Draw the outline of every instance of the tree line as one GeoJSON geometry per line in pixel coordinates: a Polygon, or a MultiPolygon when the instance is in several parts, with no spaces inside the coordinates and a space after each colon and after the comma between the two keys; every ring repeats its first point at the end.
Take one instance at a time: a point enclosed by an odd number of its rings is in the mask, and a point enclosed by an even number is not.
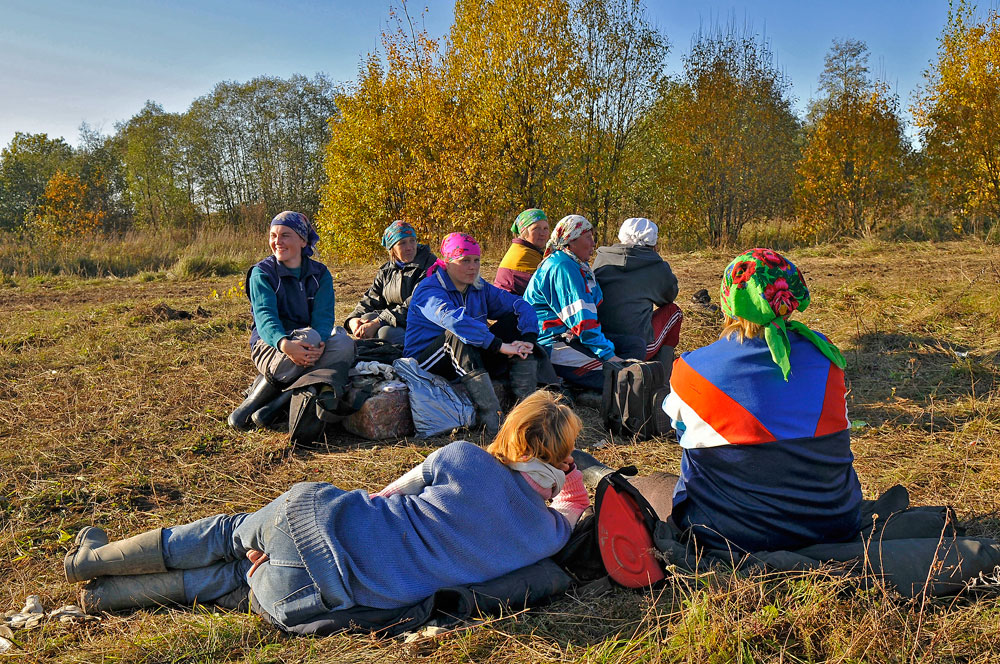
{"type": "Polygon", "coordinates": [[[18,133],[0,154],[0,230],[21,230],[65,236],[97,231],[194,226],[214,217],[223,223],[259,222],[275,211],[288,208],[316,211],[323,179],[322,154],[329,135],[328,120],[336,114],[334,85],[322,74],[312,78],[296,75],[287,80],[264,76],[245,83],[222,82],[206,95],[195,100],[185,113],[169,113],[151,100],[133,117],[116,125],[113,135],[103,135],[84,124],[78,147],[73,148],[61,138],[50,138],[44,134],[18,133]]]}
{"type": "Polygon", "coordinates": [[[789,82],[764,39],[734,25],[716,26],[694,35],[678,76],[665,72],[670,40],[649,21],[642,0],[456,0],[453,28],[439,40],[417,27],[404,2],[391,14],[379,50],[362,60],[356,80],[338,87],[322,76],[221,83],[182,114],[167,113],[152,101],[107,137],[84,127],[78,148],[44,135],[18,134],[0,155],[0,229],[68,233],[199,224],[210,218],[225,223],[263,223],[274,212],[291,207],[316,217],[326,249],[343,258],[366,258],[378,252],[381,228],[400,217],[432,236],[460,228],[502,245],[511,219],[525,207],[543,207],[555,218],[570,212],[585,214],[605,241],[625,216],[653,217],[673,247],[736,244],[748,227],[782,227],[802,242],[879,234],[921,233],[932,238],[967,232],[990,234],[1000,216],[1000,21],[996,8],[982,14],[964,0],[951,6],[936,55],[910,105],[920,146],[907,139],[900,96],[870,71],[867,45],[852,39],[832,43],[805,118],[794,113],[789,82]]]}

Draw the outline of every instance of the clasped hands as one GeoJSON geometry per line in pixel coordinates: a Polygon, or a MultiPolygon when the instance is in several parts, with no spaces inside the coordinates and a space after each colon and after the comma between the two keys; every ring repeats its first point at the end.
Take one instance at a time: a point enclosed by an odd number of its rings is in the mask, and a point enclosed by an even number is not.
{"type": "Polygon", "coordinates": [[[293,340],[286,337],[280,341],[278,347],[294,364],[304,367],[309,367],[314,365],[322,355],[325,348],[325,344],[321,343],[315,346],[307,343],[303,341],[293,340]]]}
{"type": "Polygon", "coordinates": [[[533,343],[521,340],[508,343],[503,343],[499,349],[501,353],[510,357],[518,356],[522,359],[525,359],[532,354],[534,347],[533,343]]]}
{"type": "Polygon", "coordinates": [[[358,339],[367,339],[374,338],[378,331],[383,326],[383,322],[379,319],[375,318],[369,321],[364,321],[359,318],[354,318],[349,321],[349,325],[352,335],[358,339]]]}

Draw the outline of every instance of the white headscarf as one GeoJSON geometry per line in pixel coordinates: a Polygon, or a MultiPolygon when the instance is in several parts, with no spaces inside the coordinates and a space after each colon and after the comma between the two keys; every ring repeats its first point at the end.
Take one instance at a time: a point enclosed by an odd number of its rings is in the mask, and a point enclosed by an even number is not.
{"type": "Polygon", "coordinates": [[[646,218],[630,218],[625,220],[622,224],[618,234],[619,241],[624,245],[633,246],[655,246],[658,238],[658,229],[656,225],[646,218]]]}

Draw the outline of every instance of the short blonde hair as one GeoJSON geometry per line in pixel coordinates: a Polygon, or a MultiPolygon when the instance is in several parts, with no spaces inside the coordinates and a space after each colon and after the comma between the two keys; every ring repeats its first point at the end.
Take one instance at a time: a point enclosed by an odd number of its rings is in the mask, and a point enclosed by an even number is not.
{"type": "Polygon", "coordinates": [[[569,456],[582,429],[582,422],[561,396],[545,390],[538,390],[523,400],[510,411],[493,441],[486,450],[504,464],[537,458],[543,462],[556,465],[569,456]]]}
{"type": "Polygon", "coordinates": [[[747,339],[763,337],[764,333],[765,327],[745,319],[724,314],[724,326],[720,335],[720,339],[732,337],[734,334],[738,335],[738,339],[741,343],[747,339]]]}

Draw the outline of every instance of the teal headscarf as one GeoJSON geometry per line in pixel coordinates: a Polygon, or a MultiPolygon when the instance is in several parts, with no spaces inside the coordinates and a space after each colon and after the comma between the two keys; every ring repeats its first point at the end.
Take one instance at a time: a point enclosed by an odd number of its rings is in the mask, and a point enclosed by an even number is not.
{"type": "Polygon", "coordinates": [[[723,312],[731,317],[744,319],[765,327],[764,335],[773,360],[782,371],[786,382],[790,371],[788,330],[794,330],[810,341],[834,364],[843,369],[847,364],[838,348],[818,335],[800,321],[787,321],[792,312],[805,310],[810,300],[809,291],[800,272],[792,263],[771,249],[755,248],[736,257],[725,270],[720,290],[721,307],[723,312]]]}

